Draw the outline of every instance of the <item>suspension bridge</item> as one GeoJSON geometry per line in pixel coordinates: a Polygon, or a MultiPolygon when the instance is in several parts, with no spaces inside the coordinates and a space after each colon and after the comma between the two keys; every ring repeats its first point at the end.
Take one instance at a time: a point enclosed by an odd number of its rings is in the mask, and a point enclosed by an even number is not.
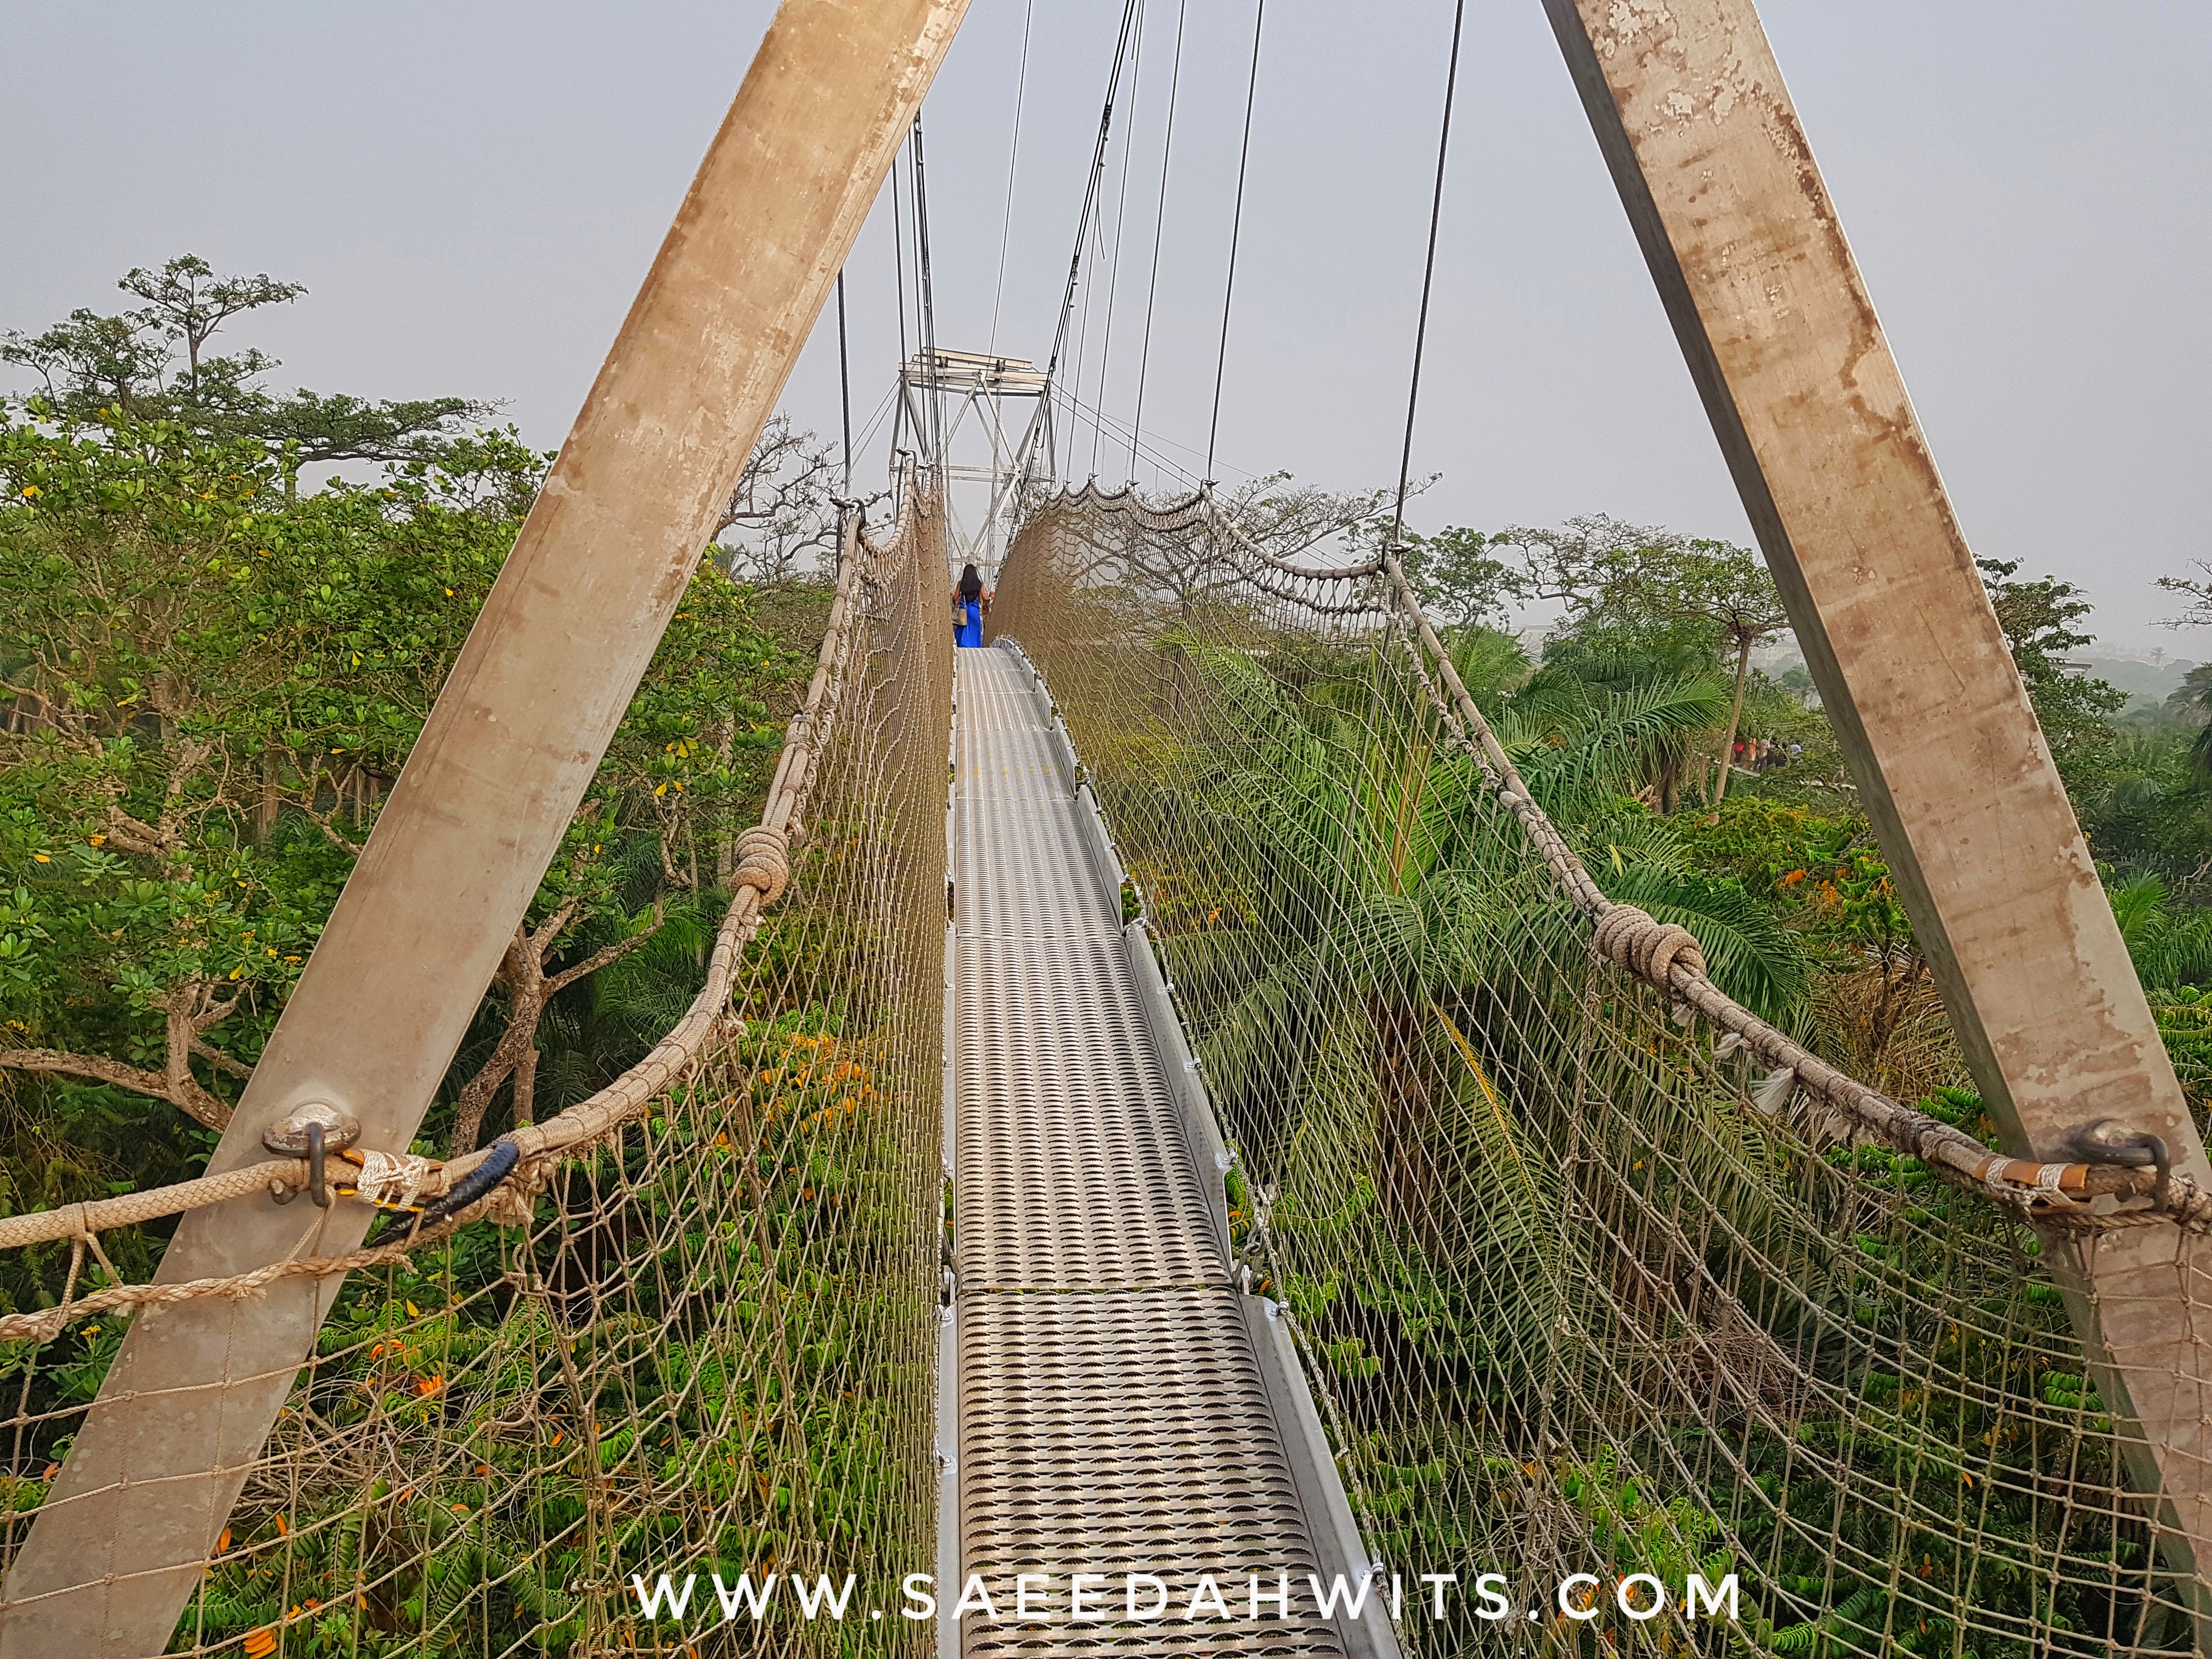
{"type": "Polygon", "coordinates": [[[791,0],[771,32],[204,1177],[173,1188],[0,1220],[0,1247],[69,1252],[62,1303],[0,1321],[21,1353],[92,1320],[130,1320],[94,1401],[15,1408],[0,1654],[1223,1653],[2141,1654],[2206,1651],[2206,1355],[2198,1331],[2212,1174],[1748,2],[1547,6],[1974,1066],[1978,1099],[1903,1103],[1843,1073],[1738,996],[1723,942],[1613,895],[1554,814],[1598,762],[1493,725],[1389,549],[1336,565],[1266,546],[1203,485],[1172,499],[1054,483],[1048,367],[922,345],[896,394],[915,443],[886,514],[845,513],[835,604],[696,999],[642,1063],[580,1105],[444,1163],[410,1152],[412,1136],[896,152],[961,15],[958,3],[791,0]],[[999,569],[988,644],[955,653],[945,622],[949,570],[979,552],[999,569]],[[102,1231],[180,1217],[153,1284],[113,1273],[102,1231]],[[963,418],[990,434],[991,465],[956,481],[948,441],[963,418]],[[987,492],[976,523],[955,520],[955,482],[987,492]],[[1983,757],[1976,791],[1951,787],[1958,752],[1983,757]]]}

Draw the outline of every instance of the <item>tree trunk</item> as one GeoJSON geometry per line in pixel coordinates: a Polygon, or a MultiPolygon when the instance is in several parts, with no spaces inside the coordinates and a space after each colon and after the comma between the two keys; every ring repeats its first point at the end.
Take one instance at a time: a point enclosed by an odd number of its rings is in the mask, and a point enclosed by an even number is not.
{"type": "Polygon", "coordinates": [[[533,1121],[534,1079],[539,1056],[534,1039],[537,1020],[532,1020],[532,1040],[522,1049],[515,1068],[513,1087],[513,1122],[518,1128],[533,1121]]]}
{"type": "Polygon", "coordinates": [[[1718,778],[1713,799],[1714,806],[1719,805],[1725,798],[1730,767],[1745,697],[1749,656],[1753,638],[1747,634],[1741,637],[1733,701],[1727,734],[1723,745],[1718,778]]]}
{"type": "Polygon", "coordinates": [[[1434,1207],[1439,1197],[1429,1141],[1436,1128],[1431,1085],[1425,1062],[1420,1021],[1410,1009],[1378,1001],[1370,1006],[1378,1103],[1376,1131],[1378,1194],[1388,1221],[1411,1234],[1423,1250],[1437,1256],[1442,1243],[1434,1207]]]}

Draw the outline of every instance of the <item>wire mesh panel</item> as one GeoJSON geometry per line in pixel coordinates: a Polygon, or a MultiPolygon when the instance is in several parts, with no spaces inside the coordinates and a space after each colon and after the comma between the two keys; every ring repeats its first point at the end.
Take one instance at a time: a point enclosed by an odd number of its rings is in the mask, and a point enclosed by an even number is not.
{"type": "MultiPolygon", "coordinates": [[[[547,1160],[502,1209],[403,1258],[324,1281],[331,1307],[317,1349],[246,1478],[168,1650],[179,1653],[420,1655],[919,1651],[928,1638],[913,1620],[868,1613],[900,1606],[898,1580],[933,1554],[933,1423],[941,1200],[942,871],[951,642],[942,624],[943,531],[934,502],[913,490],[898,534],[881,547],[848,538],[843,605],[778,785],[792,777],[788,894],[752,935],[688,1063],[595,1138],[547,1160]]],[[[21,1344],[3,1541],[19,1547],[87,1401],[33,1409],[27,1356],[21,1344]]],[[[106,1322],[161,1317],[146,1287],[125,1287],[106,1322]]],[[[231,1285],[240,1322],[255,1317],[250,1285],[231,1285]]],[[[98,1279],[96,1239],[75,1289],[98,1279]]]]}
{"type": "MultiPolygon", "coordinates": [[[[1443,656],[1380,558],[1328,580],[1301,574],[1232,534],[1204,498],[1164,506],[1085,491],[1034,511],[1003,568],[993,623],[1039,665],[1080,751],[1162,950],[1236,1160],[1228,1194],[1237,1250],[1291,1317],[1367,1539],[1407,1588],[1399,1634],[1410,1652],[1486,1651],[2021,1655],[2192,1651],[2187,1566],[2167,1558],[2045,1260],[2056,1224],[2090,1225],[2078,1205],[2055,1221],[1999,1172],[1992,1133],[1970,1096],[1937,1097],[1917,1110],[1822,1086],[1817,1061],[1775,1066],[1784,1037],[1727,996],[1754,997],[1716,939],[1690,974],[1649,954],[1678,948],[1650,915],[1607,903],[1601,845],[1628,835],[1589,754],[1555,732],[1485,749],[1444,688],[1443,656]],[[1420,1574],[1458,1577],[1434,1604],[1420,1574]]],[[[2191,1330],[2207,1290],[2176,1275],[2172,1318],[2191,1330]]]]}

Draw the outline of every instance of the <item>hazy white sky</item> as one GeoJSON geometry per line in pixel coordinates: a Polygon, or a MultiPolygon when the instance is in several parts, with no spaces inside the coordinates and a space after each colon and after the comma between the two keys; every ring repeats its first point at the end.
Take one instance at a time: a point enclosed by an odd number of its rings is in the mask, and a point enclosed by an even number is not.
{"type": "MultiPolygon", "coordinates": [[[[118,308],[115,276],[178,252],[307,282],[311,295],[239,336],[285,359],[279,382],[380,396],[496,396],[533,442],[559,442],[767,22],[766,0],[700,3],[58,4],[0,0],[9,70],[0,326],[39,327],[79,305],[118,308]]],[[[2106,642],[2212,655],[2212,641],[2163,633],[2153,577],[2209,556],[2212,231],[2212,9],[2199,0],[1767,0],[1768,28],[1968,531],[1980,550],[2079,581],[2097,599],[2106,642]]],[[[1415,470],[1445,475],[1414,520],[1498,527],[1595,511],[1745,541],[1749,533],[1535,0],[1472,0],[1415,470]]],[[[1370,487],[1395,478],[1450,0],[1268,6],[1218,471],[1224,479],[1279,468],[1334,487],[1370,487]]],[[[1145,418],[1162,450],[1196,471],[1206,434],[1252,12],[1249,0],[1188,0],[1145,418]]],[[[1026,0],[976,0],[926,111],[939,343],[981,349],[990,342],[1026,0]]],[[[1041,357],[1048,346],[1120,5],[1035,5],[998,349],[1041,357]]],[[[1177,0],[1149,0],[1105,404],[1126,420],[1135,386],[1177,0]]],[[[848,267],[857,425],[887,392],[896,351],[887,199],[848,267]]],[[[828,434],[838,422],[835,321],[818,330],[788,395],[797,417],[828,434]]],[[[1096,388],[1104,285],[1093,291],[1085,398],[1096,388]]],[[[1061,451],[1076,477],[1094,471],[1087,432],[1061,451]]],[[[1094,470],[1120,479],[1127,455],[1107,441],[1094,470]]]]}

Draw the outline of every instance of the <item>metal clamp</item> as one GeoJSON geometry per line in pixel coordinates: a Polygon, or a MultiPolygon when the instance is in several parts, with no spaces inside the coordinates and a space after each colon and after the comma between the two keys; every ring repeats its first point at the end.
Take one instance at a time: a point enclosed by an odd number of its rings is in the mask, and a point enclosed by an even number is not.
{"type": "Polygon", "coordinates": [[[2081,1125],[2069,1133],[2064,1148],[2070,1155],[2084,1162],[2132,1168],[2154,1167],[2157,1172],[2153,1197],[2153,1206],[2162,1209],[2166,1205],[2172,1164],[2170,1148],[2162,1136],[2135,1130],[2116,1118],[2102,1118],[2081,1125]]]}
{"type": "MultiPolygon", "coordinates": [[[[360,1138],[362,1126],[356,1117],[329,1102],[310,1101],[299,1105],[287,1117],[266,1129],[262,1138],[264,1149],[280,1156],[305,1157],[310,1164],[307,1190],[318,1207],[330,1208],[332,1201],[326,1182],[326,1154],[352,1146],[360,1138]]],[[[274,1202],[284,1205],[298,1195],[296,1192],[276,1193],[272,1189],[274,1202]]]]}

